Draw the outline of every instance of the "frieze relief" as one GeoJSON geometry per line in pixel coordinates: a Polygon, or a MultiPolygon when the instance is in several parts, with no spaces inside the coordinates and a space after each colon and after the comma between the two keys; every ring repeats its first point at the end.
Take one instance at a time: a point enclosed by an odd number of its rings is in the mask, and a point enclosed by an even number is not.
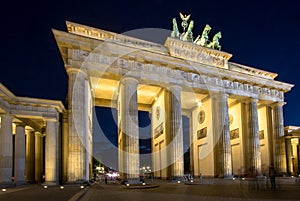
{"type": "Polygon", "coordinates": [[[165,44],[166,47],[168,47],[171,56],[172,56],[184,59],[188,61],[193,61],[201,63],[228,69],[228,61],[231,57],[232,55],[228,53],[214,50],[196,45],[192,43],[189,43],[181,41],[176,39],[170,38],[168,38],[165,44]]]}
{"type": "Polygon", "coordinates": [[[71,55],[73,60],[82,61],[85,55],[89,55],[85,62],[95,63],[100,69],[101,63],[107,68],[106,71],[115,73],[124,74],[129,71],[138,72],[137,75],[142,76],[143,79],[151,79],[160,80],[172,79],[179,80],[183,80],[187,82],[183,82],[196,88],[207,89],[207,86],[214,86],[224,88],[226,93],[232,94],[254,96],[259,98],[258,96],[262,96],[261,98],[274,99],[274,98],[278,101],[283,101],[284,97],[284,92],[273,89],[258,87],[260,86],[253,86],[249,84],[244,84],[236,81],[224,80],[218,77],[213,77],[205,75],[201,75],[176,69],[172,69],[167,67],[154,65],[155,64],[146,64],[132,60],[128,60],[121,58],[114,57],[102,55],[96,53],[92,53],[88,54],[85,51],[73,50],[71,55]],[[116,71],[112,69],[120,69],[116,71]],[[154,75],[160,75],[158,76],[152,76],[154,75]],[[205,88],[202,86],[205,85],[205,88]]]}
{"type": "Polygon", "coordinates": [[[223,68],[227,68],[226,65],[227,64],[224,59],[220,58],[210,55],[208,55],[202,52],[198,53],[193,52],[191,51],[174,48],[175,49],[170,49],[170,52],[172,56],[185,59],[187,60],[194,61],[201,63],[215,66],[223,68]]]}

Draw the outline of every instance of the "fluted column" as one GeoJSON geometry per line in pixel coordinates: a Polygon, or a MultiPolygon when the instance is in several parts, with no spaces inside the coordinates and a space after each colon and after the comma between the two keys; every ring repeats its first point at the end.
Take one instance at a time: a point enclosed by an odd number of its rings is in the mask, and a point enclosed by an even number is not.
{"type": "Polygon", "coordinates": [[[293,154],[292,149],[291,138],[286,138],[285,141],[286,145],[287,163],[287,173],[291,174],[295,173],[293,171],[293,160],[292,162],[293,154]]]}
{"type": "Polygon", "coordinates": [[[284,132],[283,113],[283,107],[284,103],[283,102],[279,102],[275,104],[274,104],[272,108],[273,110],[273,132],[275,144],[274,147],[274,154],[275,154],[274,158],[275,168],[276,168],[278,172],[282,173],[286,172],[286,156],[285,147],[284,132]]]}
{"type": "Polygon", "coordinates": [[[260,143],[259,134],[258,113],[258,108],[257,104],[258,100],[252,98],[247,104],[247,121],[248,141],[248,158],[249,164],[248,168],[249,168],[258,174],[261,174],[261,160],[260,143]]]}
{"type": "Polygon", "coordinates": [[[2,115],[1,118],[0,140],[0,185],[11,184],[12,182],[12,176],[13,156],[13,148],[12,127],[12,121],[13,117],[9,115],[2,115]]]}
{"type": "Polygon", "coordinates": [[[291,140],[292,153],[292,157],[294,161],[293,162],[293,171],[294,173],[298,173],[298,169],[299,171],[298,166],[299,162],[298,149],[299,139],[294,138],[294,139],[291,140]]]}
{"type": "Polygon", "coordinates": [[[139,180],[139,138],[138,115],[137,90],[138,82],[136,79],[128,77],[121,79],[121,84],[119,90],[119,107],[118,109],[120,113],[120,125],[119,142],[121,139],[122,143],[119,146],[120,152],[121,152],[119,160],[120,160],[120,166],[122,174],[123,179],[128,180],[134,181],[139,180]]]}
{"type": "Polygon", "coordinates": [[[216,165],[215,170],[216,168],[216,174],[220,177],[228,178],[232,176],[232,168],[230,136],[229,125],[228,102],[228,94],[220,92],[211,93],[212,107],[212,115],[213,125],[214,141],[217,141],[216,148],[216,165]]]}
{"type": "Polygon", "coordinates": [[[66,111],[64,114],[63,112],[62,129],[62,171],[62,178],[63,182],[67,182],[68,180],[68,164],[69,146],[69,133],[68,118],[68,114],[66,111]]]}
{"type": "Polygon", "coordinates": [[[34,183],[35,181],[35,131],[31,129],[30,129],[26,131],[26,181],[30,183],[34,183]]]}
{"type": "Polygon", "coordinates": [[[14,181],[16,184],[17,185],[21,185],[26,183],[25,176],[26,158],[25,135],[25,124],[17,124],[16,126],[15,145],[15,155],[14,174],[14,181]]]}
{"type": "Polygon", "coordinates": [[[170,123],[171,123],[170,128],[170,159],[172,164],[171,167],[171,176],[174,178],[178,178],[183,176],[184,175],[184,171],[183,146],[183,140],[182,119],[181,97],[181,87],[177,86],[173,86],[169,88],[170,94],[170,112],[171,116],[170,123]]]}
{"type": "Polygon", "coordinates": [[[45,148],[45,180],[46,184],[51,185],[59,184],[58,183],[58,122],[55,120],[47,120],[46,123],[46,127],[45,148]]]}
{"type": "Polygon", "coordinates": [[[43,137],[41,133],[39,132],[35,132],[35,179],[37,182],[41,182],[42,180],[42,169],[43,171],[42,164],[43,164],[42,157],[43,152],[42,151],[43,146],[42,141],[42,137],[43,137]]]}
{"type": "Polygon", "coordinates": [[[87,180],[86,175],[86,142],[86,132],[88,125],[88,116],[86,98],[88,96],[87,81],[87,75],[83,70],[72,68],[70,68],[67,70],[69,78],[68,99],[68,122],[69,144],[68,151],[67,178],[68,182],[77,182],[83,180],[87,180]]]}

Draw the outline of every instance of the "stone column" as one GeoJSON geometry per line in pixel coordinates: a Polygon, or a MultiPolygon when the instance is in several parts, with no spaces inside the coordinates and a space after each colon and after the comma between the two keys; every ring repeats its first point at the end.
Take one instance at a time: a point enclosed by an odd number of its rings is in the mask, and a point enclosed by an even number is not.
{"type": "Polygon", "coordinates": [[[69,130],[68,121],[68,114],[66,111],[64,114],[63,112],[62,129],[62,171],[62,178],[63,182],[67,182],[68,180],[68,164],[69,146],[69,135],[68,128],[69,130]]]}
{"type": "Polygon", "coordinates": [[[275,153],[274,159],[275,167],[279,173],[283,173],[286,172],[286,157],[285,148],[284,133],[283,114],[283,107],[284,103],[283,102],[279,102],[275,104],[274,104],[272,108],[273,110],[273,132],[275,145],[274,146],[274,155],[275,153]]]}
{"type": "Polygon", "coordinates": [[[174,179],[182,177],[184,174],[184,162],[183,155],[184,153],[183,142],[182,117],[181,98],[181,87],[177,86],[173,86],[169,88],[170,94],[170,110],[169,112],[171,116],[170,121],[171,125],[170,126],[170,150],[171,170],[171,176],[174,179]]]}
{"type": "Polygon", "coordinates": [[[259,134],[258,113],[258,108],[257,104],[258,100],[253,98],[252,97],[250,101],[246,103],[247,105],[247,121],[248,141],[248,151],[245,153],[248,153],[248,160],[249,164],[248,165],[248,169],[250,168],[252,171],[260,175],[261,173],[261,160],[260,143],[259,134]]]}
{"type": "Polygon", "coordinates": [[[26,157],[25,137],[25,124],[17,124],[16,126],[15,145],[15,155],[14,174],[14,181],[16,185],[21,185],[26,183],[25,177],[26,157]]]}
{"type": "Polygon", "coordinates": [[[26,131],[26,181],[29,183],[34,183],[35,181],[35,131],[31,129],[30,129],[26,131]]]}
{"type": "Polygon", "coordinates": [[[120,113],[119,141],[122,141],[119,147],[121,152],[120,156],[123,158],[118,158],[122,164],[120,164],[121,170],[123,177],[123,179],[128,180],[134,182],[139,181],[139,137],[138,114],[137,91],[138,81],[135,79],[130,77],[126,77],[121,80],[121,84],[119,90],[119,101],[120,105],[118,109],[120,113]]]}
{"type": "Polygon", "coordinates": [[[195,137],[193,133],[193,117],[192,112],[189,112],[189,129],[190,133],[189,131],[190,138],[189,136],[190,142],[190,171],[191,175],[195,176],[194,163],[195,165],[194,158],[194,139],[195,137]]]}
{"type": "Polygon", "coordinates": [[[42,137],[43,137],[41,133],[39,132],[35,132],[35,180],[40,183],[42,180],[43,163],[42,158],[43,160],[42,154],[43,154],[42,150],[43,146],[42,141],[42,137]]]}
{"type": "Polygon", "coordinates": [[[299,169],[298,162],[299,164],[298,152],[298,148],[299,140],[296,138],[295,138],[291,140],[292,154],[292,160],[293,158],[292,162],[293,166],[292,165],[293,169],[293,173],[298,173],[298,167],[299,169]]]}
{"type": "Polygon", "coordinates": [[[269,153],[269,165],[274,164],[274,147],[273,132],[273,128],[272,111],[272,107],[268,106],[266,107],[267,111],[267,121],[268,137],[268,143],[269,149],[268,147],[269,153]]]}
{"type": "Polygon", "coordinates": [[[73,68],[70,68],[67,70],[69,78],[68,101],[68,130],[69,134],[68,161],[67,167],[68,169],[67,178],[68,182],[77,182],[83,180],[87,180],[86,175],[86,142],[86,131],[88,126],[88,122],[86,96],[88,95],[87,84],[86,85],[87,74],[81,70],[73,68]]]}
{"type": "Polygon", "coordinates": [[[2,115],[1,118],[0,140],[0,185],[4,185],[3,186],[12,184],[12,176],[13,156],[13,146],[12,125],[12,121],[13,117],[9,115],[2,115]]]}
{"type": "Polygon", "coordinates": [[[229,125],[228,102],[228,94],[220,92],[211,93],[212,109],[212,116],[213,126],[214,140],[216,143],[215,153],[216,159],[215,166],[217,176],[227,178],[232,176],[232,168],[230,136],[229,125]]]}
{"type": "Polygon", "coordinates": [[[56,120],[46,120],[46,127],[45,148],[45,183],[48,185],[54,185],[58,184],[58,124],[56,120]]]}
{"type": "Polygon", "coordinates": [[[292,149],[291,138],[286,138],[285,141],[286,145],[287,163],[287,173],[291,174],[295,173],[293,171],[293,160],[292,162],[293,154],[292,149]]]}

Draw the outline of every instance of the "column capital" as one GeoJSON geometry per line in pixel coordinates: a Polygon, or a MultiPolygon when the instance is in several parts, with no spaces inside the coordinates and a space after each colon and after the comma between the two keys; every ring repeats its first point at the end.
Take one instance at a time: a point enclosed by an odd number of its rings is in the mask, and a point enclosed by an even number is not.
{"type": "Polygon", "coordinates": [[[80,74],[84,74],[82,75],[87,76],[87,73],[83,70],[78,68],[68,67],[70,68],[66,68],[68,69],[66,70],[68,75],[70,75],[71,73],[80,74]]]}
{"type": "Polygon", "coordinates": [[[183,88],[179,85],[172,85],[167,88],[169,90],[176,89],[174,88],[181,90],[183,88]]]}
{"type": "Polygon", "coordinates": [[[22,122],[15,122],[13,123],[17,126],[15,127],[24,127],[25,129],[26,125],[26,124],[22,122]]]}
{"type": "Polygon", "coordinates": [[[222,96],[220,95],[225,96],[228,98],[229,96],[229,94],[225,92],[221,91],[210,91],[209,94],[210,97],[213,97],[222,96]]]}
{"type": "Polygon", "coordinates": [[[30,133],[34,133],[36,131],[34,129],[28,126],[26,126],[25,129],[26,132],[25,133],[26,135],[30,133]]]}
{"type": "Polygon", "coordinates": [[[137,84],[140,82],[135,78],[133,77],[122,77],[120,81],[122,84],[131,83],[129,82],[137,84]]]}
{"type": "Polygon", "coordinates": [[[282,107],[287,103],[285,102],[274,102],[276,103],[272,103],[271,106],[272,107],[282,107]]]}
{"type": "Polygon", "coordinates": [[[45,118],[46,123],[49,122],[57,122],[59,121],[55,118],[45,118]]]}
{"type": "Polygon", "coordinates": [[[43,137],[44,136],[40,133],[42,132],[37,131],[35,131],[35,136],[43,137]]]}
{"type": "Polygon", "coordinates": [[[1,114],[0,117],[3,118],[11,118],[11,121],[13,119],[13,115],[9,114],[1,114]]]}
{"type": "Polygon", "coordinates": [[[248,98],[244,100],[242,101],[247,104],[254,103],[258,103],[259,100],[256,98],[255,98],[252,97],[248,98]]]}

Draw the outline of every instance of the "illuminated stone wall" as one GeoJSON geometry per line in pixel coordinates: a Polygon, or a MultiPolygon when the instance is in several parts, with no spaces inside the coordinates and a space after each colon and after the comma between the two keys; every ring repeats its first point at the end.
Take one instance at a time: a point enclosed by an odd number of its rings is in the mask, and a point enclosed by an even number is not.
{"type": "Polygon", "coordinates": [[[243,128],[242,109],[242,104],[238,102],[229,108],[230,129],[231,139],[232,158],[233,174],[236,175],[241,175],[245,173],[244,154],[244,146],[243,139],[244,137],[243,132],[245,129],[243,128]]]}
{"type": "Polygon", "coordinates": [[[215,175],[214,158],[214,153],[215,139],[213,138],[212,119],[211,104],[211,100],[209,99],[203,102],[201,106],[194,109],[192,113],[193,130],[192,135],[193,133],[193,140],[194,160],[194,173],[197,177],[201,173],[202,175],[207,176],[213,177],[215,175]]]}

